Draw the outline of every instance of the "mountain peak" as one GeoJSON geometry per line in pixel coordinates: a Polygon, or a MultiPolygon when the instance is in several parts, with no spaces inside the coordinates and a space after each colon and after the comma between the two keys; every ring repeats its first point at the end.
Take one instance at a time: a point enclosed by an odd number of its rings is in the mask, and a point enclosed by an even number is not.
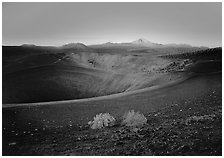
{"type": "Polygon", "coordinates": [[[109,42],[107,42],[103,44],[107,45],[113,45],[115,43],[109,42]]]}
{"type": "Polygon", "coordinates": [[[135,45],[145,46],[146,47],[160,47],[164,46],[161,44],[151,42],[143,38],[141,38],[132,42],[131,43],[135,45]]]}
{"type": "Polygon", "coordinates": [[[81,43],[70,43],[66,44],[60,47],[63,49],[69,49],[77,51],[88,52],[92,51],[93,50],[89,47],[81,43]]]}
{"type": "Polygon", "coordinates": [[[131,43],[138,44],[146,44],[153,43],[143,38],[141,38],[139,39],[134,41],[131,43]]]}
{"type": "Polygon", "coordinates": [[[23,44],[20,46],[25,47],[36,47],[36,45],[32,44],[23,44]]]}
{"type": "Polygon", "coordinates": [[[80,48],[78,49],[89,48],[87,46],[81,43],[69,43],[64,45],[61,47],[66,48],[80,48]]]}

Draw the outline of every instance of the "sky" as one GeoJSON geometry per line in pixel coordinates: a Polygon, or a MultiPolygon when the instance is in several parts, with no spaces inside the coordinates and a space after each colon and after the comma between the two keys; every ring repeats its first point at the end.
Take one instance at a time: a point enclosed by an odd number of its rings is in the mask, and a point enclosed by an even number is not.
{"type": "Polygon", "coordinates": [[[47,45],[53,45],[57,46],[69,43],[74,43],[79,42],[87,45],[94,44],[98,44],[108,42],[128,42],[143,38],[152,42],[164,44],[171,43],[181,43],[190,44],[194,46],[201,46],[216,47],[222,45],[222,6],[221,2],[212,3],[210,2],[204,3],[200,2],[182,3],[161,2],[159,3],[152,2],[138,3],[134,2],[130,3],[110,3],[106,2],[102,3],[88,3],[68,2],[64,3],[40,2],[33,3],[25,2],[2,2],[2,35],[3,45],[19,45],[24,44],[47,45]]]}

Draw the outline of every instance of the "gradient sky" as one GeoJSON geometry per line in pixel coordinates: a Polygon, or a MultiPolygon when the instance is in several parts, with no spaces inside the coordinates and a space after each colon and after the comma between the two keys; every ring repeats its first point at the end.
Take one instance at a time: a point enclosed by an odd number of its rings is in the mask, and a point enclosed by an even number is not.
{"type": "Polygon", "coordinates": [[[222,6],[221,2],[215,3],[152,3],[79,3],[27,3],[3,2],[2,6],[3,10],[2,21],[2,25],[3,45],[20,45],[26,43],[40,45],[62,45],[66,43],[79,42],[86,44],[95,44],[107,42],[127,42],[135,40],[139,38],[144,38],[150,41],[163,44],[170,43],[186,43],[195,46],[207,46],[212,47],[221,46],[222,40],[222,6]]]}

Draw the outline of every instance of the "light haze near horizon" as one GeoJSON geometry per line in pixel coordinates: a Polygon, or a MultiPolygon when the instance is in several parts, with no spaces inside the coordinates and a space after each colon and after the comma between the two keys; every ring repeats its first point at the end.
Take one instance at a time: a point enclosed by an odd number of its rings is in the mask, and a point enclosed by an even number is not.
{"type": "Polygon", "coordinates": [[[150,41],[163,44],[172,43],[184,43],[196,46],[201,46],[216,47],[222,45],[222,2],[210,3],[197,3],[193,2],[189,3],[154,3],[150,2],[146,3],[70,3],[47,3],[41,2],[37,3],[19,2],[2,2],[2,35],[3,45],[19,45],[24,44],[47,45],[54,45],[58,46],[63,44],[80,42],[86,44],[98,44],[108,42],[130,42],[139,38],[144,38],[150,41]]]}

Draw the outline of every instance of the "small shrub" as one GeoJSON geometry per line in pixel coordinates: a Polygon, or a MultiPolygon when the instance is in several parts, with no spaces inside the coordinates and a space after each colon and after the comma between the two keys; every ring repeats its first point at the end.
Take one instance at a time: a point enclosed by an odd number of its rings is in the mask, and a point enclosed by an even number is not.
{"type": "Polygon", "coordinates": [[[116,120],[115,119],[115,118],[108,113],[101,113],[95,116],[93,121],[89,121],[88,123],[90,126],[90,128],[95,129],[100,129],[108,126],[112,126],[114,125],[116,120]]]}
{"type": "Polygon", "coordinates": [[[134,127],[134,128],[138,127],[142,127],[143,125],[147,123],[147,119],[144,115],[139,113],[140,112],[134,112],[136,111],[132,110],[124,114],[122,124],[123,125],[130,127],[134,127]]]}

